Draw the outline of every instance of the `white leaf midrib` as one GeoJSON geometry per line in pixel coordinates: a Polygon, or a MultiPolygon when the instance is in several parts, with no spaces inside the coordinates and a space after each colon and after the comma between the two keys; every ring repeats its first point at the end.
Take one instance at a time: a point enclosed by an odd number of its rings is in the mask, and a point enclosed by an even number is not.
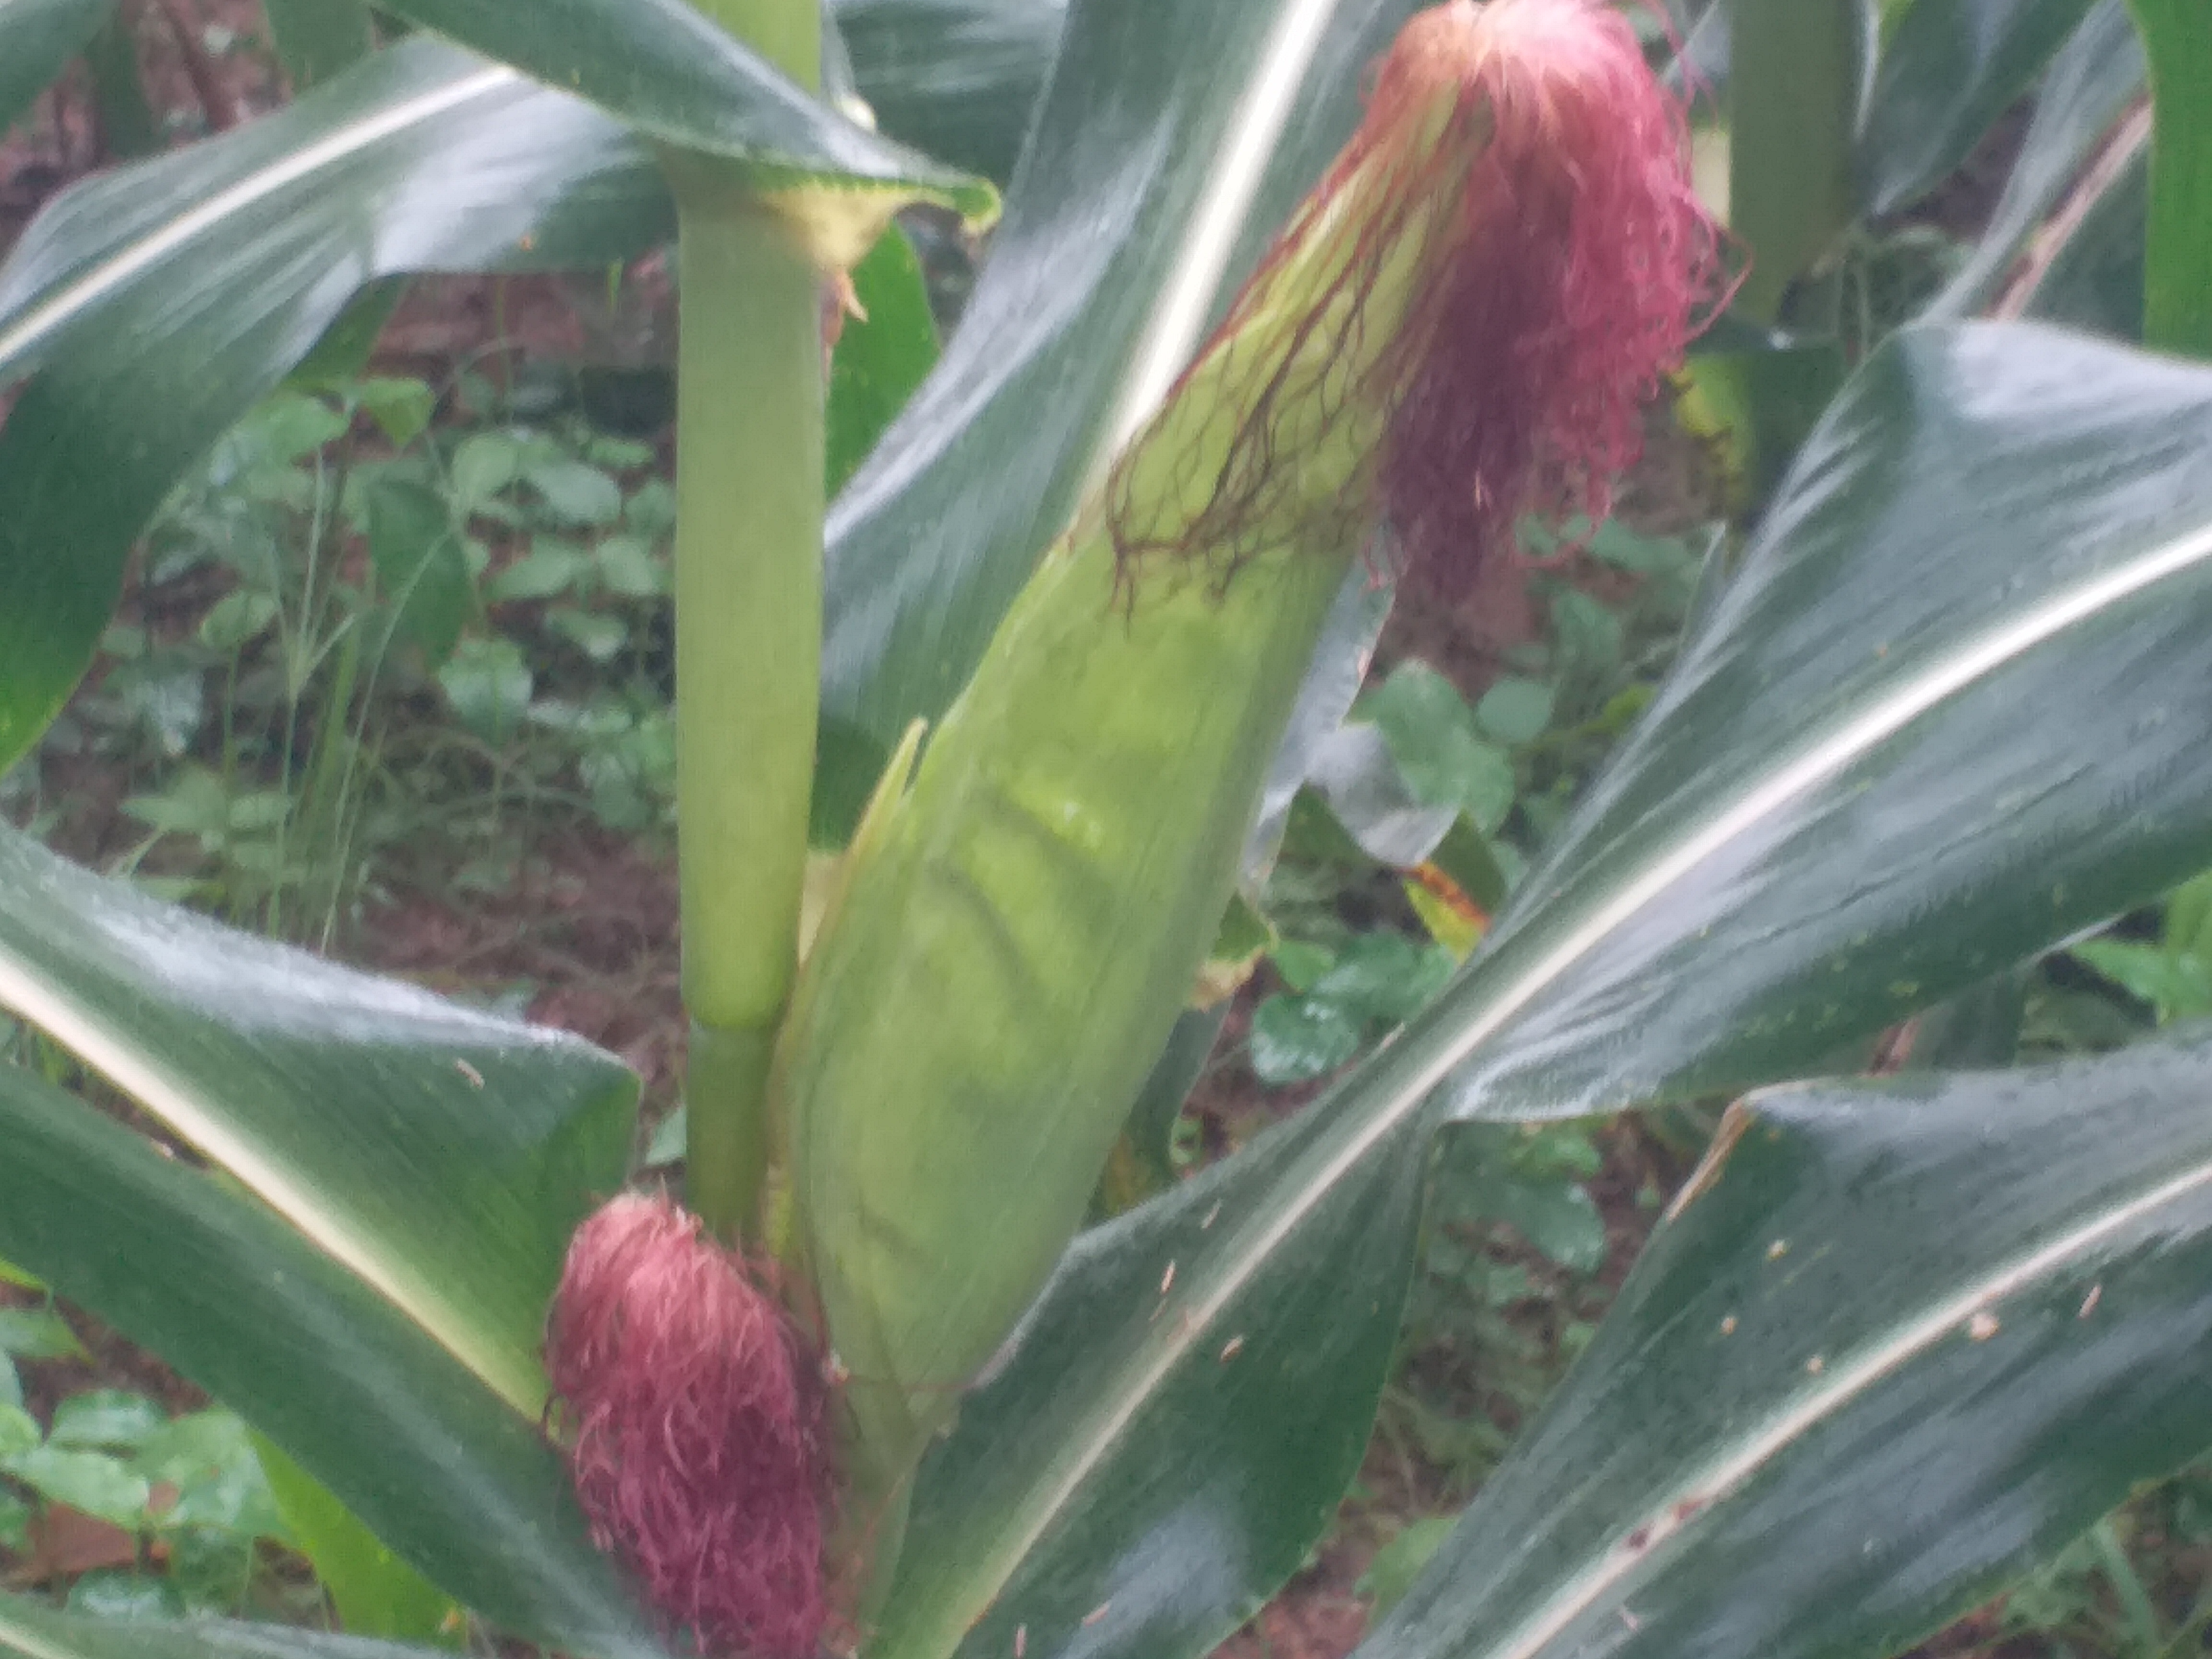
{"type": "Polygon", "coordinates": [[[2057,1239],[2001,1263],[1969,1285],[1871,1342],[1863,1341],[1838,1363],[1826,1369],[1822,1383],[1760,1420],[1656,1501],[1637,1520],[1615,1527],[1613,1545],[1529,1617],[1493,1644],[1478,1650],[1474,1659],[1536,1659],[1544,1648],[1625,1580],[1650,1564],[1662,1545],[1688,1528],[1796,1440],[1946,1338],[1956,1334],[1972,1340],[1968,1327],[1975,1314],[1991,1310],[2163,1208],[2212,1184],[2212,1162],[2205,1162],[2074,1228],[2057,1239]]]}
{"type": "Polygon", "coordinates": [[[505,1345],[489,1340],[431,1283],[379,1248],[375,1238],[331,1206],[319,1202],[313,1178],[236,1126],[198,1087],[81,1001],[68,995],[12,951],[0,950],[0,1006],[43,1032],[143,1107],[184,1140],[245,1186],[323,1255],[345,1268],[434,1340],[514,1411],[534,1423],[543,1405],[541,1388],[513,1362],[505,1345]]]}
{"type": "Polygon", "coordinates": [[[0,1610],[0,1644],[23,1656],[25,1659],[84,1659],[81,1652],[49,1644],[44,1638],[7,1620],[3,1610],[0,1610]]]}
{"type": "Polygon", "coordinates": [[[1116,456],[1156,410],[1196,350],[1277,148],[1340,0],[1292,0],[1276,17],[1259,54],[1258,65],[1226,125],[1227,142],[1215,161],[1187,225],[1170,275],[1130,351],[1130,362],[1083,493],[1087,497],[1116,456]]]}
{"type": "Polygon", "coordinates": [[[84,1659],[84,1656],[68,1648],[56,1648],[34,1631],[27,1631],[7,1616],[7,1610],[0,1607],[0,1643],[27,1659],[84,1659]]]}
{"type": "Polygon", "coordinates": [[[480,98],[507,89],[525,79],[511,69],[492,64],[332,131],[204,199],[136,239],[25,312],[14,324],[0,330],[0,375],[45,337],[50,336],[221,222],[386,140],[480,98]]]}
{"type": "Polygon", "coordinates": [[[1335,1150],[1317,1149],[1302,1159],[1289,1200],[1237,1236],[1218,1274],[1190,1288],[1201,1293],[1159,1322],[1162,1331],[1126,1385],[1077,1437],[1037,1498],[1013,1510],[1000,1545],[988,1551],[991,1597],[1002,1589],[1169,1376],[1199,1349],[1220,1317],[1342,1179],[1421,1107],[1433,1091],[1478,1048],[1609,936],[1701,863],[1794,799],[1838,775],[1912,721],[2026,653],[2146,588],[2212,559],[2212,526],[2148,549],[2142,555],[2049,595],[2019,617],[1966,640],[1954,653],[1918,670],[1850,719],[1834,725],[1734,805],[1702,823],[1568,931],[1556,945],[1415,1066],[1399,1094],[1382,1103],[1335,1150]]]}

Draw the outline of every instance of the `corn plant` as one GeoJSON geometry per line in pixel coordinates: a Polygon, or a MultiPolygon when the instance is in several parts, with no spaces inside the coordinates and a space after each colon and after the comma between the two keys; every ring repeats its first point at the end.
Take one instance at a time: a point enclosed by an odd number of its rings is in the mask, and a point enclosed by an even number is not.
{"type": "MultiPolygon", "coordinates": [[[[1514,572],[1518,522],[1601,515],[1636,404],[1725,287],[1675,121],[1622,21],[1582,0],[403,0],[417,34],[365,51],[280,113],[64,192],[0,270],[0,761],[23,755],[90,664],[139,530],[222,431],[421,270],[594,268],[676,235],[680,264],[676,687],[690,1139],[684,1197],[628,1191],[636,1079],[590,1045],[226,930],[0,831],[0,1009],[39,1038],[0,1073],[0,1255],[165,1359],[250,1425],[286,1525],[331,1591],[344,1635],[221,1621],[112,1626],[0,1595],[0,1648],[34,1658],[419,1656],[471,1626],[589,1659],[837,1649],[896,1656],[1202,1654],[1297,1570],[1358,1465],[1390,1365],[1440,1138],[1487,1126],[1740,1095],[1587,1352],[1361,1652],[1384,1656],[1892,1653],[2061,1548],[2130,1489],[2207,1449],[2208,1054],[2188,1030],[2063,1066],[1947,1072],[1800,1082],[2199,872],[2212,857],[2212,772],[2200,713],[2212,654],[2212,370],[2044,323],[1936,320],[1899,331],[1838,390],[1700,604],[1674,667],[1463,969],[1425,1009],[1294,1118],[1110,1221],[1078,1231],[1115,1139],[1164,1062],[1223,915],[1267,862],[1271,824],[1349,707],[1388,576],[1409,604],[1480,604],[1514,572]],[[939,366],[834,502],[824,502],[823,323],[848,271],[917,203],[988,226],[1005,205],[974,298],[939,366]]],[[[2117,8],[1986,7],[1981,58],[1923,149],[1951,157],[2068,38],[2046,100],[2142,69],[2117,8]]],[[[2195,126],[2166,100],[2148,204],[2149,339],[2193,344],[2195,126]]],[[[1827,196],[1743,301],[1760,348],[1835,230],[1827,196]]],[[[2193,86],[2180,11],[2145,4],[2154,85],[2193,86]]],[[[329,0],[330,39],[374,40],[368,20],[329,0]]],[[[2018,218],[2048,217],[2057,187],[2027,178],[2018,218]]]]}

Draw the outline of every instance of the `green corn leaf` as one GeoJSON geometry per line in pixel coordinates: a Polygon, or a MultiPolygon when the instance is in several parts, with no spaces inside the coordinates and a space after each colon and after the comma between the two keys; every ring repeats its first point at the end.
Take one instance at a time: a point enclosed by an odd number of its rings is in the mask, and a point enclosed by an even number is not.
{"type": "MultiPolygon", "coordinates": [[[[513,1409],[534,1419],[544,1400],[537,1356],[541,1318],[574,1224],[623,1178],[636,1085],[627,1068],[579,1040],[470,1010],[222,928],[80,871],[9,829],[0,838],[0,1007],[48,1032],[431,1334],[513,1409]]],[[[50,1279],[52,1263],[16,1254],[50,1279]]]]}
{"type": "Polygon", "coordinates": [[[2094,155],[2116,137],[2137,149],[2148,143],[2148,112],[2130,134],[2115,134],[2145,92],[2147,70],[2140,39],[2123,0],[2099,0],[2052,62],[2014,165],[1982,236],[1965,264],[1926,313],[1929,319],[1959,320],[1987,305],[2033,235],[2059,205],[2094,155]]]}
{"type": "Polygon", "coordinates": [[[1600,1650],[1632,1659],[1688,1653],[1723,1659],[1891,1654],[1963,1612],[2077,1535],[2140,1480],[2167,1473],[2212,1445],[2203,1282],[2212,1261],[2212,1131],[2202,1109],[2212,1052],[2203,1037],[2027,1071],[1775,1089],[1737,1107],[1577,1366],[1397,1610],[1359,1652],[1404,1659],[1555,1659],[1600,1650]]]}
{"type": "Polygon", "coordinates": [[[495,1621],[580,1653],[624,1659],[655,1652],[574,1510],[560,1462],[540,1434],[539,1331],[570,1229],[623,1178],[637,1085],[624,1067],[576,1040],[474,1012],[226,930],[77,870],[9,830],[0,836],[0,1005],[56,1038],[215,1166],[211,1176],[162,1158],[133,1135],[22,1072],[0,1071],[10,1155],[0,1177],[0,1248],[238,1411],[356,1513],[410,1565],[495,1621]]]}
{"type": "Polygon", "coordinates": [[[45,86],[90,41],[114,9],[114,0],[9,0],[0,7],[0,133],[14,124],[45,86]]]}
{"type": "Polygon", "coordinates": [[[858,126],[814,98],[683,0],[543,0],[526,8],[504,0],[399,0],[388,9],[605,109],[629,129],[659,143],[732,159],[751,185],[830,263],[849,267],[872,246],[897,209],[919,201],[932,201],[981,226],[997,216],[994,188],[858,126]]]}
{"type": "Polygon", "coordinates": [[[467,1628],[461,1607],[398,1557],[321,1485],[265,1436],[256,1436],[252,1446],[295,1547],[307,1556],[343,1629],[354,1634],[424,1642],[447,1648],[458,1646],[467,1628]]]}
{"type": "Polygon", "coordinates": [[[1857,157],[1862,196],[1869,216],[1887,216],[1921,198],[1957,169],[2012,103],[2032,86],[2089,11],[2092,0],[1948,0],[1948,3],[1911,5],[1884,43],[1859,134],[1857,157]]]}
{"type": "Polygon", "coordinates": [[[951,164],[1003,183],[1012,176],[1038,94],[1052,66],[1066,14],[1067,0],[835,0],[827,9],[848,48],[857,88],[883,131],[951,164]]]}
{"type": "Polygon", "coordinates": [[[94,1617],[59,1613],[25,1596],[0,1594],[0,1654],[9,1659],[445,1659],[444,1650],[319,1633],[267,1625],[216,1620],[119,1622],[94,1617]]]}
{"type": "MultiPolygon", "coordinates": [[[[1778,324],[1793,283],[1832,258],[1862,211],[1851,150],[1866,70],[1875,48],[1871,10],[1856,0],[1735,0],[1728,7],[1731,71],[1729,85],[1729,216],[1731,228],[1753,254],[1734,299],[1734,310],[1764,329],[1778,324]]],[[[1789,319],[1796,327],[1820,331],[1826,320],[1815,315],[1789,319]]]]}
{"type": "Polygon", "coordinates": [[[1013,1642],[1151,1658],[1204,1652],[1296,1568],[1356,1465],[1381,1388],[1418,1222],[1419,1175],[1439,1116],[1547,1117],[1753,1085],[1793,1073],[2195,872],[2212,830],[2212,769],[2197,722],[2166,713],[2212,669],[2212,374],[2023,325],[1906,331],[1875,357],[1841,398],[1644,720],[1518,894],[1484,953],[1437,1002],[1298,1120],[1080,1243],[1025,1324],[1024,1340],[925,1467],[900,1579],[884,1615],[880,1651],[908,1659],[1006,1655],[1013,1642]]]}
{"type": "Polygon", "coordinates": [[[12,1253],[45,1267],[56,1287],[237,1410],[356,1512],[395,1553],[502,1626],[598,1659],[652,1659],[657,1653],[611,1565],[592,1547],[559,1460],[529,1418],[495,1395],[421,1322],[235,1186],[167,1158],[131,1133],[19,1069],[0,1068],[0,1125],[11,1152],[0,1171],[0,1238],[12,1253]]]}

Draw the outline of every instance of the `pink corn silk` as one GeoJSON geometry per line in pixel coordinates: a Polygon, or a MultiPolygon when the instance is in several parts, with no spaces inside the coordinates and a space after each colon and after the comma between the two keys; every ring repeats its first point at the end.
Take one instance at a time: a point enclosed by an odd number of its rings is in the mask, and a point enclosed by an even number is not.
{"type": "Polygon", "coordinates": [[[665,1197],[625,1194],[599,1210],[574,1235],[548,1328],[548,1371],[571,1439],[568,1455],[575,1490],[597,1543],[630,1567],[654,1608],[708,1654],[759,1659],[811,1659],[829,1618],[822,1567],[826,1465],[822,1448],[822,1386],[783,1310],[738,1258],[706,1237],[699,1221],[665,1197]]]}
{"type": "Polygon", "coordinates": [[[1516,522],[1527,514],[1556,530],[1581,516],[1594,524],[1611,512],[1613,480],[1635,463],[1642,448],[1641,410],[1723,295],[1719,233],[1692,189],[1685,112],[1649,70],[1630,21],[1590,0],[1498,0],[1485,9],[1456,0],[1414,21],[1379,73],[1365,128],[1389,127],[1432,94],[1439,80],[1457,80],[1461,99],[1488,111],[1492,137],[1468,177],[1460,240],[1423,296],[1403,340],[1410,353],[1381,459],[1380,491],[1415,582],[1446,598],[1462,598],[1512,557],[1516,522]]]}
{"type": "MultiPolygon", "coordinates": [[[[1346,522],[1318,529],[1343,536],[1378,511],[1393,524],[1408,581],[1446,603],[1498,595],[1499,578],[1520,568],[1514,528],[1527,515],[1555,528],[1610,511],[1612,483],[1641,453],[1640,409],[1725,295],[1718,231],[1691,188],[1686,112],[1649,71],[1629,21],[1593,0],[1449,0],[1412,18],[1376,68],[1362,125],[1255,270],[1203,355],[1237,352],[1243,329],[1294,257],[1321,238],[1349,238],[1329,288],[1291,328],[1285,361],[1329,327],[1335,354],[1358,354],[1381,270],[1402,237],[1426,235],[1417,290],[1396,332],[1356,383],[1334,392],[1325,422],[1378,406],[1388,416],[1370,501],[1348,501],[1346,522]],[[1439,194],[1456,188],[1460,204],[1440,227],[1420,222],[1439,194]]],[[[1116,499],[1113,529],[1121,560],[1165,550],[1209,560],[1226,580],[1295,477],[1277,453],[1278,404],[1291,386],[1281,367],[1259,363],[1208,506],[1168,541],[1134,522],[1127,502],[1116,499]]]]}

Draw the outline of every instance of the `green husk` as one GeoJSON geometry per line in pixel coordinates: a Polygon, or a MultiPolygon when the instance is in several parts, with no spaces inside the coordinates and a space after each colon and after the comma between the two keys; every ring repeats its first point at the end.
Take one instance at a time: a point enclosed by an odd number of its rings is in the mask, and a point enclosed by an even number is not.
{"type": "Polygon", "coordinates": [[[1079,1225],[1115,1136],[1188,996],[1233,890],[1240,852],[1261,785],[1329,607],[1364,540],[1388,398],[1376,392],[1472,157],[1436,154],[1455,109],[1406,122],[1407,145],[1355,152],[1315,197],[1212,344],[1019,594],[970,683],[929,742],[910,791],[878,799],[856,841],[842,891],[807,961],[779,1048],[774,1094],[787,1133],[798,1228],[789,1253],[818,1297],[846,1407],[847,1527],[881,1556],[919,1455],[1003,1342],[1079,1225]]]}

